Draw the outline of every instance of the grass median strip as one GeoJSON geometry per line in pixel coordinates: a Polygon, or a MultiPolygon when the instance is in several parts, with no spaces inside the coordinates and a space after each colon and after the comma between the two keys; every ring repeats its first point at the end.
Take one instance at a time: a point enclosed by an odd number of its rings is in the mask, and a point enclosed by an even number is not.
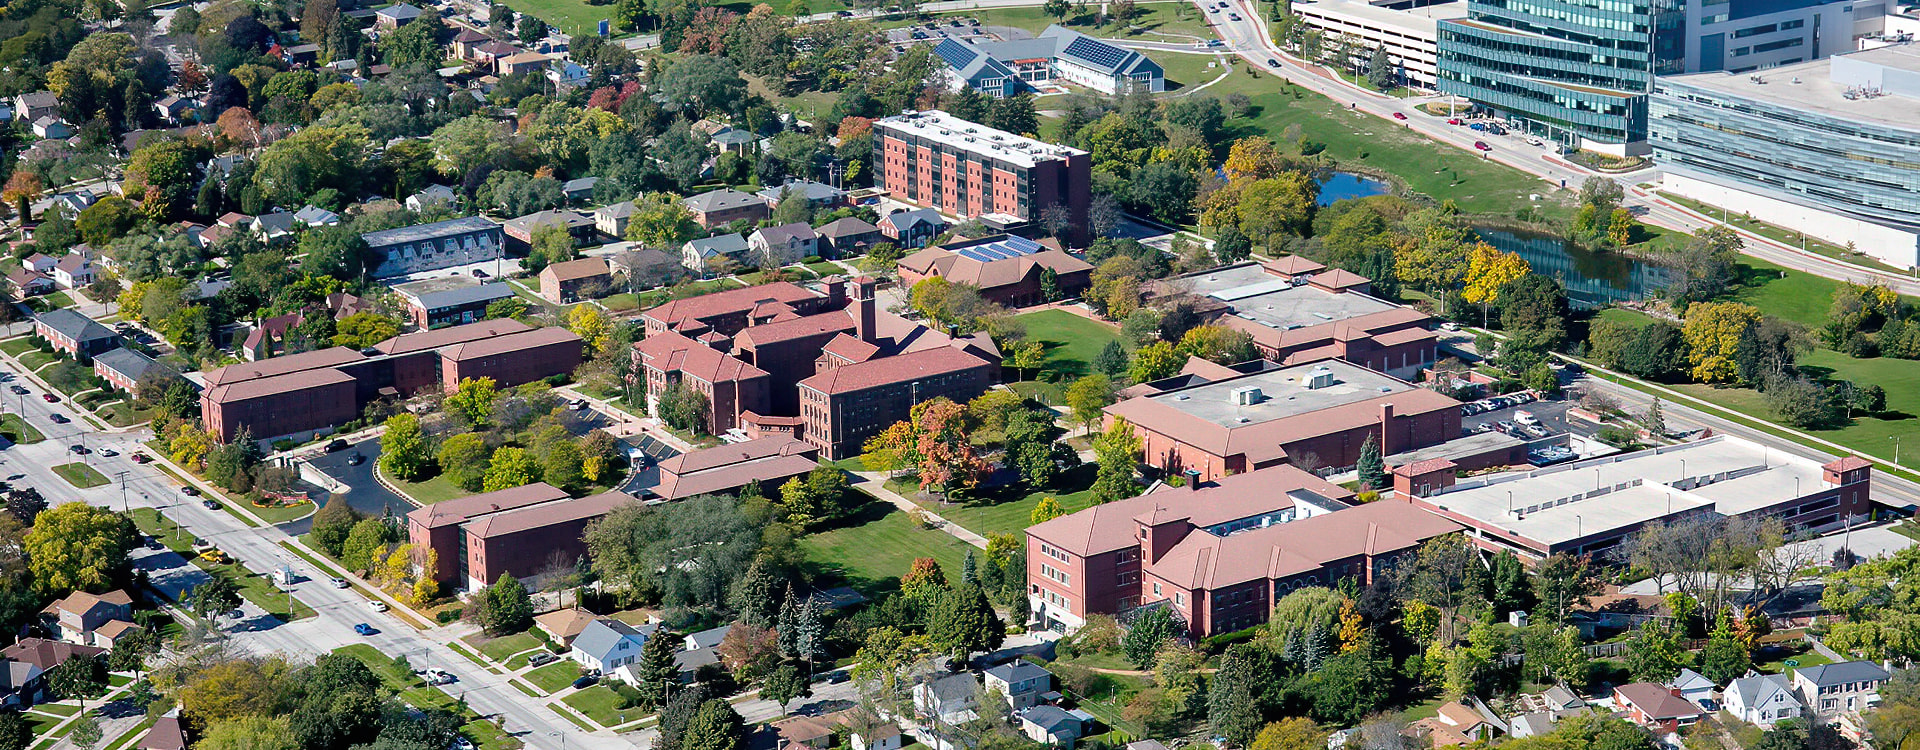
{"type": "Polygon", "coordinates": [[[52,470],[76,488],[85,489],[102,486],[109,483],[108,479],[98,471],[89,466],[79,463],[70,463],[52,467],[52,470]]]}
{"type": "Polygon", "coordinates": [[[13,443],[20,444],[35,444],[43,441],[44,437],[39,430],[16,414],[9,413],[0,417],[0,433],[13,443]]]}

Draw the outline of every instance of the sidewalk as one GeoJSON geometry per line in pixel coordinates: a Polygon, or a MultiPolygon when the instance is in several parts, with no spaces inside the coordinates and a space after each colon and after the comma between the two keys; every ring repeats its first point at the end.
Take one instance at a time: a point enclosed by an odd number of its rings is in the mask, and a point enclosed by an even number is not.
{"type": "Polygon", "coordinates": [[[936,513],[885,487],[885,474],[878,472],[850,472],[862,480],[858,487],[872,496],[890,503],[902,510],[911,513],[917,511],[925,514],[929,522],[936,527],[961,540],[978,548],[985,549],[988,542],[983,536],[947,520],[936,513]]]}

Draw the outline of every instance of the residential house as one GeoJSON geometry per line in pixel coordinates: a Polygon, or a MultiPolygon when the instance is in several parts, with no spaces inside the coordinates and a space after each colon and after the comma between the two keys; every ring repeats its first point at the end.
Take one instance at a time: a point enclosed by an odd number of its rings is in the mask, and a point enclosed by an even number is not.
{"type": "Polygon", "coordinates": [[[184,728],[177,715],[178,708],[155,721],[148,731],[135,746],[138,750],[186,750],[188,744],[184,728]]]}
{"type": "Polygon", "coordinates": [[[48,605],[41,612],[42,623],[56,639],[68,643],[99,646],[94,637],[95,631],[110,622],[117,621],[130,623],[132,616],[132,599],[124,590],[114,590],[100,596],[82,591],[76,591],[48,605]]]}
{"type": "Polygon", "coordinates": [[[562,227],[571,238],[575,247],[589,244],[595,237],[595,220],[581,213],[568,210],[545,210],[506,221],[502,228],[512,247],[524,254],[531,249],[534,235],[541,230],[551,227],[562,227]]]}
{"type": "Polygon", "coordinates": [[[694,215],[695,220],[703,227],[710,230],[739,220],[760,221],[770,217],[769,205],[759,197],[727,188],[716,190],[686,198],[681,201],[694,215]]]}
{"type": "Polygon", "coordinates": [[[420,8],[406,3],[401,3],[378,10],[375,15],[376,23],[380,28],[391,30],[396,29],[419,18],[423,12],[420,8]]]}
{"type": "Polygon", "coordinates": [[[410,196],[405,200],[405,204],[408,209],[417,213],[422,212],[435,205],[444,205],[450,207],[457,203],[458,194],[454,188],[445,185],[433,184],[410,196]]]}
{"type": "Polygon", "coordinates": [[[251,216],[237,212],[228,212],[216,219],[216,225],[222,227],[235,230],[250,229],[255,218],[251,216]]]}
{"type": "Polygon", "coordinates": [[[689,241],[682,247],[682,265],[698,274],[712,271],[728,262],[744,263],[751,249],[747,239],[739,234],[723,234],[717,236],[689,241]]]}
{"type": "Polygon", "coordinates": [[[32,123],[44,117],[59,116],[59,104],[57,96],[49,91],[37,91],[16,96],[13,101],[15,120],[32,123]]]}
{"type": "Polygon", "coordinates": [[[76,357],[90,357],[120,346],[122,341],[116,333],[86,316],[69,308],[60,308],[35,316],[35,334],[51,343],[53,347],[76,357]]]}
{"type": "Polygon", "coordinates": [[[970,672],[944,674],[926,680],[913,687],[913,701],[916,711],[924,718],[932,722],[951,726],[970,721],[977,717],[979,686],[970,672]]]}
{"type": "Polygon", "coordinates": [[[765,265],[785,265],[816,254],[817,237],[810,226],[802,221],[754,230],[748,238],[751,257],[765,265]]]}
{"type": "MultiPolygon", "coordinates": [[[[570,60],[562,59],[558,59],[546,70],[545,76],[561,92],[584,86],[591,80],[590,72],[586,67],[570,60]]],[[[589,186],[588,192],[592,191],[589,186]]]]}
{"type": "Polygon", "coordinates": [[[544,632],[556,643],[564,647],[570,646],[581,632],[591,623],[600,618],[596,615],[586,610],[575,607],[541,614],[535,617],[535,627],[544,632]]]}
{"type": "Polygon", "coordinates": [[[1435,716],[1424,718],[1410,723],[1405,731],[1412,736],[1425,739],[1430,747],[1436,748],[1460,746],[1492,739],[1501,728],[1475,708],[1456,701],[1449,701],[1438,708],[1435,716]]]}
{"type": "Polygon", "coordinates": [[[53,258],[39,252],[35,252],[22,261],[23,267],[32,271],[45,274],[51,272],[57,261],[53,258]]]}
{"type": "Polygon", "coordinates": [[[690,651],[717,648],[731,631],[733,624],[729,624],[707,630],[690,633],[684,637],[684,650],[690,651]]]}
{"type": "Polygon", "coordinates": [[[585,201],[591,198],[600,178],[589,176],[569,180],[563,183],[563,194],[566,200],[577,203],[585,201]]]}
{"type": "Polygon", "coordinates": [[[47,699],[44,671],[32,663],[4,658],[0,658],[0,710],[22,710],[47,699]]]}
{"type": "Polygon", "coordinates": [[[510,55],[497,60],[497,73],[502,77],[531,73],[539,73],[545,70],[553,58],[545,54],[527,51],[510,55]]]}
{"type": "Polygon", "coordinates": [[[1657,683],[1641,682],[1618,686],[1614,690],[1615,702],[1630,720],[1659,734],[1672,734],[1701,720],[1706,714],[1700,707],[1681,697],[1675,689],[1657,683]]]}
{"type": "Polygon", "coordinates": [[[764,487],[778,488],[787,480],[804,476],[819,466],[817,448],[805,442],[786,436],[771,436],[694,450],[662,460],[658,463],[659,483],[647,491],[660,498],[671,501],[707,494],[735,493],[752,482],[764,487]]]}
{"type": "Polygon", "coordinates": [[[70,288],[84,287],[92,283],[95,276],[95,270],[90,257],[84,253],[75,252],[61,257],[54,265],[52,275],[57,284],[70,288]]]}
{"type": "Polygon", "coordinates": [[[1691,669],[1683,668],[1679,675],[1667,685],[1677,691],[1680,697],[1704,708],[1708,708],[1719,688],[1712,681],[1691,669]]]}
{"type": "Polygon", "coordinates": [[[1036,705],[1018,713],[1021,732],[1031,740],[1051,747],[1072,748],[1082,736],[1093,716],[1079,710],[1069,710],[1051,705],[1036,705]]]}
{"type": "Polygon", "coordinates": [[[296,312],[262,319],[247,335],[241,347],[241,352],[244,358],[250,361],[256,361],[274,356],[276,349],[282,348],[290,332],[304,321],[304,316],[300,313],[296,312]]]}
{"type": "Polygon", "coordinates": [[[853,750],[897,750],[901,745],[901,732],[896,724],[882,723],[863,727],[851,709],[818,716],[795,716],[768,725],[775,738],[774,750],[799,750],[805,748],[824,750],[833,746],[834,734],[843,727],[848,730],[848,740],[853,750]]]}
{"type": "Polygon", "coordinates": [[[649,624],[637,628],[615,619],[599,618],[585,625],[571,643],[570,656],[584,668],[610,674],[619,667],[638,662],[643,647],[648,637],[658,629],[657,625],[649,624]]]}
{"type": "Polygon", "coordinates": [[[1879,704],[1878,688],[1891,677],[1890,671],[1880,665],[1864,661],[1849,661],[1794,669],[1792,683],[1804,705],[1816,716],[1822,719],[1831,719],[1842,714],[1860,712],[1879,704]]]}
{"type": "Polygon", "coordinates": [[[463,29],[451,42],[452,50],[456,58],[467,61],[473,61],[479,46],[491,41],[491,37],[474,29],[463,29]]]}
{"type": "Polygon", "coordinates": [[[879,242],[883,236],[878,227],[861,219],[850,217],[843,217],[817,228],[815,232],[819,239],[817,250],[820,255],[838,258],[864,254],[871,246],[879,242]]]}
{"type": "Polygon", "coordinates": [[[58,117],[48,116],[32,121],[32,132],[39,137],[47,139],[64,139],[72,137],[75,132],[71,125],[58,117]]]}
{"type": "Polygon", "coordinates": [[[923,247],[947,229],[948,223],[934,210],[927,207],[913,210],[895,212],[884,217],[879,226],[881,233],[900,247],[923,247]]]}
{"type": "Polygon", "coordinates": [[[1749,671],[1747,675],[1730,682],[1723,693],[1722,706],[1726,711],[1742,721],[1769,730],[1779,720],[1800,718],[1806,708],[1785,676],[1774,674],[1764,675],[1749,671]]]}
{"type": "Polygon", "coordinates": [[[762,140],[760,136],[751,131],[742,129],[730,129],[710,137],[710,143],[716,147],[720,153],[734,153],[744,156],[748,155],[755,144],[762,140]]]}
{"type": "Polygon", "coordinates": [[[1018,711],[1040,703],[1040,696],[1052,689],[1052,675],[1046,668],[1024,659],[1016,660],[984,670],[983,677],[985,688],[991,691],[997,691],[1005,696],[1011,709],[1018,711]]]}
{"type": "Polygon", "coordinates": [[[604,291],[612,281],[611,265],[602,257],[591,257],[576,260],[550,264],[539,273],[540,293],[542,297],[556,304],[569,304],[586,298],[591,288],[597,286],[604,291]]]}
{"type": "Polygon", "coordinates": [[[159,364],[149,356],[125,347],[121,347],[108,350],[94,357],[93,369],[96,375],[106,380],[115,388],[130,394],[134,393],[141,378],[156,368],[161,368],[164,373],[172,374],[171,370],[159,364]]]}
{"type": "Polygon", "coordinates": [[[183,122],[186,118],[198,105],[194,100],[174,95],[169,95],[156,101],[154,105],[157,115],[165,122],[176,124],[183,122]]]}
{"type": "Polygon", "coordinates": [[[833,186],[808,180],[796,180],[789,178],[781,186],[762,189],[756,194],[762,199],[766,201],[770,207],[776,206],[784,196],[798,195],[804,198],[812,209],[830,208],[844,203],[847,198],[847,192],[833,186]]]}
{"type": "MultiPolygon", "coordinates": [[[[501,60],[521,54],[526,51],[515,45],[501,41],[490,41],[481,44],[473,50],[471,61],[476,69],[499,72],[501,60]]],[[[499,81],[497,77],[483,76],[480,83],[488,90],[499,81]]]]}
{"type": "Polygon", "coordinates": [[[603,234],[617,238],[624,238],[627,227],[635,209],[633,201],[623,201],[618,203],[600,207],[594,210],[593,217],[597,230],[603,234]]]}
{"type": "Polygon", "coordinates": [[[76,656],[100,657],[106,654],[109,649],[34,637],[20,639],[11,645],[0,649],[0,663],[10,661],[28,664],[38,668],[42,673],[50,671],[76,656]]]}
{"type": "Polygon", "coordinates": [[[341,223],[341,217],[334,212],[307,204],[293,214],[294,220],[299,224],[310,227],[318,227],[335,226],[341,223]]]}
{"type": "Polygon", "coordinates": [[[282,211],[276,211],[257,216],[253,224],[254,233],[269,245],[278,244],[291,240],[294,236],[296,224],[295,214],[282,211]]]}
{"type": "Polygon", "coordinates": [[[284,48],[281,57],[285,61],[290,65],[295,67],[308,66],[317,62],[319,54],[322,50],[319,45],[308,43],[284,48]]]}
{"type": "Polygon", "coordinates": [[[856,726],[850,735],[849,740],[853,750],[900,750],[903,746],[903,734],[897,724],[886,722],[862,729],[856,726]]]}
{"type": "Polygon", "coordinates": [[[49,293],[55,290],[56,286],[52,278],[42,273],[24,267],[20,267],[7,274],[7,280],[16,292],[19,299],[41,294],[49,293]]]}

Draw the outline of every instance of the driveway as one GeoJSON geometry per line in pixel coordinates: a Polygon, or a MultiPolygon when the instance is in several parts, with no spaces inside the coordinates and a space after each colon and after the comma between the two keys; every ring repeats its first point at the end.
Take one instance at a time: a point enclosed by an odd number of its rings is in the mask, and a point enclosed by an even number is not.
{"type": "MultiPolygon", "coordinates": [[[[372,516],[381,516],[390,510],[401,515],[417,506],[412,501],[387,489],[374,479],[374,468],[380,453],[380,441],[378,437],[370,437],[351,444],[347,450],[317,455],[308,461],[313,467],[351,488],[343,494],[349,506],[362,513],[372,516]],[[366,459],[356,466],[347,463],[355,453],[366,459]]],[[[287,534],[297,536],[310,530],[311,516],[279,525],[287,534]]],[[[323,504],[330,499],[330,493],[308,484],[308,489],[318,504],[323,504]]]]}

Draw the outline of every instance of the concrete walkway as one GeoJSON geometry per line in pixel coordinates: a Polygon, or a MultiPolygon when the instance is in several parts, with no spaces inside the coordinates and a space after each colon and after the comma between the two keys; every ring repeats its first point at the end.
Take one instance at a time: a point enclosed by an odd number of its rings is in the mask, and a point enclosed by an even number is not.
{"type": "Polygon", "coordinates": [[[925,514],[929,522],[934,526],[961,540],[978,548],[985,549],[987,545],[986,538],[946,519],[929,509],[885,487],[886,475],[880,472],[849,472],[862,480],[856,486],[871,495],[894,505],[904,511],[911,513],[917,511],[925,514]]]}

